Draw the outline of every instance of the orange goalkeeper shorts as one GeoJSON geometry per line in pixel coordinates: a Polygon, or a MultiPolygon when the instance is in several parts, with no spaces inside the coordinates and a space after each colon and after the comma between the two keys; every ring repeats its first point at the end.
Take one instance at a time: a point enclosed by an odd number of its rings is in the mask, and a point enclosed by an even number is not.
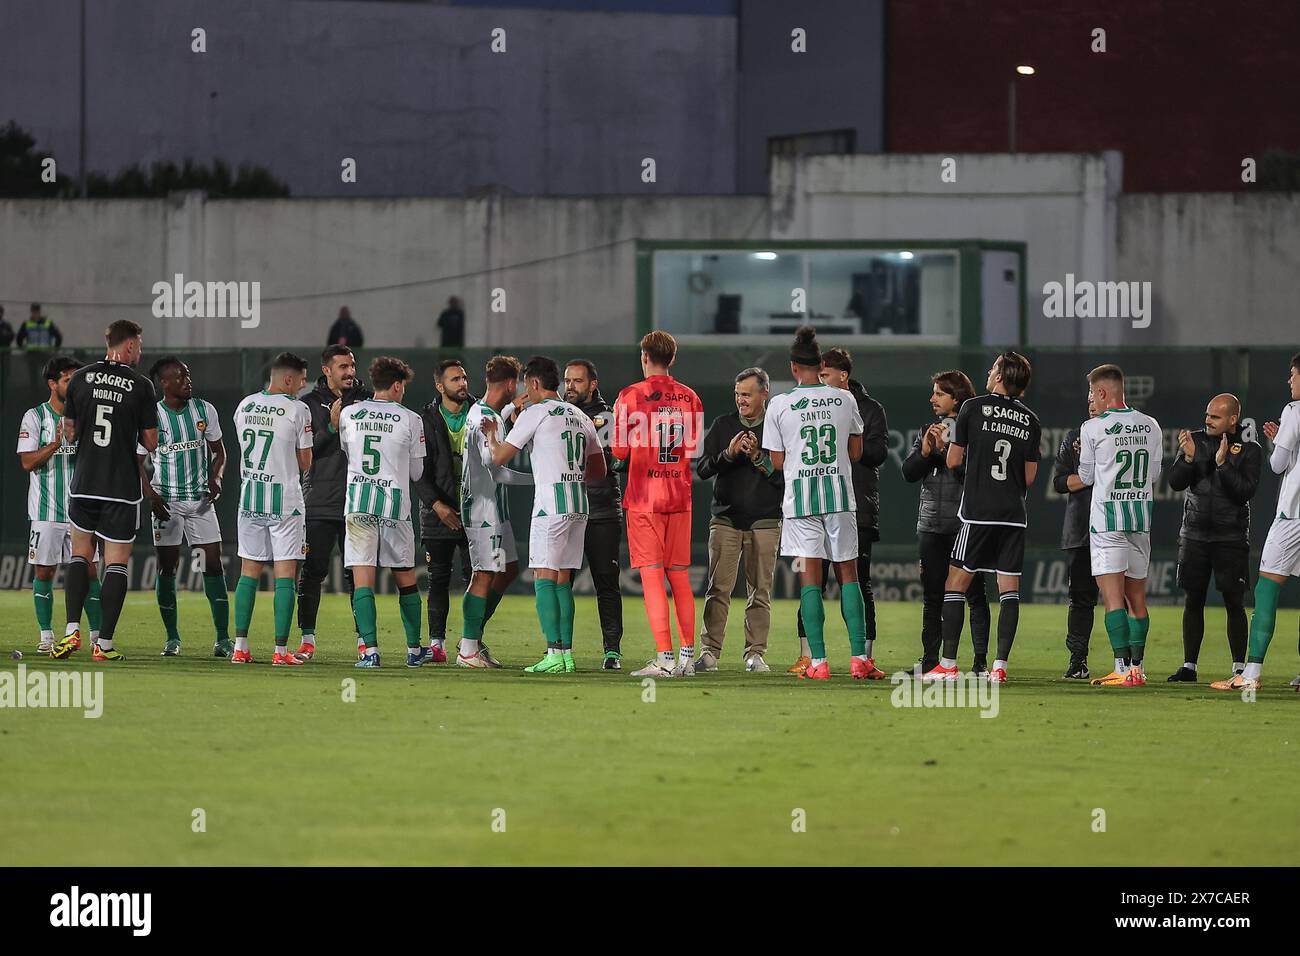
{"type": "Polygon", "coordinates": [[[667,569],[675,567],[689,567],[691,562],[691,513],[687,511],[663,514],[659,513],[628,511],[626,515],[630,563],[632,568],[660,565],[667,569]]]}

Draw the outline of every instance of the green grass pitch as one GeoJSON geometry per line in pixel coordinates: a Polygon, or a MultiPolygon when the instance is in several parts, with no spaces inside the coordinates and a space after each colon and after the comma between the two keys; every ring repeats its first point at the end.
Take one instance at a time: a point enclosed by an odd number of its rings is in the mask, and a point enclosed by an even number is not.
{"type": "MultiPolygon", "coordinates": [[[[384,669],[357,672],[346,604],[336,595],[323,599],[319,658],[301,669],[270,668],[270,594],[260,594],[253,634],[254,667],[235,667],[211,657],[211,626],[203,595],[181,594],[182,658],[161,659],[161,628],[151,593],[131,593],[118,634],[126,662],[105,666],[103,717],[93,721],[74,710],[0,709],[0,865],[406,864],[1120,864],[1291,864],[1300,846],[1294,798],[1300,786],[1300,697],[1285,684],[1296,672],[1297,612],[1281,612],[1263,689],[1255,701],[1163,680],[1182,661],[1178,608],[1155,609],[1148,654],[1150,685],[1134,690],[1096,688],[1064,682],[1064,606],[1027,606],[996,719],[981,718],[975,709],[895,708],[891,683],[849,681],[844,626],[831,608],[828,640],[835,677],[828,685],[797,681],[783,672],[795,655],[794,601],[776,602],[769,676],[741,671],[738,603],[721,673],[656,684],[653,703],[630,674],[600,672],[594,601],[577,600],[577,674],[557,677],[521,673],[542,649],[531,598],[508,597],[489,626],[488,641],[509,669],[484,673],[442,665],[406,670],[395,596],[378,598],[384,669]],[[206,832],[193,832],[194,810],[203,810],[206,832]],[[346,680],[355,678],[355,702],[343,701],[346,680]],[[1094,832],[1097,808],[1105,812],[1105,832],[1094,832]]],[[[15,670],[9,650],[22,649],[28,669],[91,669],[87,647],[65,663],[37,657],[30,593],[0,593],[0,668],[15,670]]],[[[879,604],[877,659],[890,672],[910,667],[919,650],[919,606],[879,604]]],[[[1201,670],[1205,683],[1228,673],[1222,609],[1210,609],[1201,670]]],[[[626,598],[625,665],[639,666],[651,649],[640,598],[626,598]]],[[[1107,642],[1098,616],[1091,659],[1097,672],[1109,670],[1107,642]]]]}

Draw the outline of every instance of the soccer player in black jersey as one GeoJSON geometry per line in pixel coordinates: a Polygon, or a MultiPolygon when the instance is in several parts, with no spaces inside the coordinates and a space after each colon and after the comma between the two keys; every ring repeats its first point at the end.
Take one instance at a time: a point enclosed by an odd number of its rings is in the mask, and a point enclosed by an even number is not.
{"type": "Polygon", "coordinates": [[[64,659],[80,648],[80,618],[89,587],[89,563],[94,557],[96,537],[101,540],[105,565],[101,588],[102,626],[92,654],[94,662],[121,661],[122,655],[113,648],[113,637],[127,591],[127,567],[136,533],[142,490],[136,455],[137,442],[151,453],[157,448],[157,409],[154,389],[149,379],[135,370],[142,352],[142,327],[126,319],[114,321],[106,331],[106,358],[79,369],[69,381],[64,416],[65,440],[78,442],[78,459],[70,485],[68,515],[72,528],[72,557],[66,572],[65,599],[68,621],[64,638],[56,644],[51,656],[64,659]]]}
{"type": "Polygon", "coordinates": [[[1040,458],[1041,427],[1037,417],[1020,399],[1032,379],[1029,360],[1012,350],[1000,354],[987,375],[988,393],[962,403],[946,458],[950,470],[965,465],[965,478],[957,514],[962,524],[952,551],[942,610],[942,655],[939,665],[922,675],[925,680],[954,680],[958,677],[956,654],[964,622],[966,593],[976,572],[996,573],[1000,598],[997,656],[987,677],[990,681],[1005,682],[1007,661],[1015,636],[1019,612],[1019,581],[1023,566],[1026,519],[1025,495],[1035,478],[1040,458]]]}

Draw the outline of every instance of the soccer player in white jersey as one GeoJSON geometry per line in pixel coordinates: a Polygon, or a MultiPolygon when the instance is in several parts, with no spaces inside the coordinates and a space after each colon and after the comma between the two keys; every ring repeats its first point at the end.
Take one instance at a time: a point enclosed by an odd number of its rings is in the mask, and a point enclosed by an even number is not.
{"type": "MultiPolygon", "coordinates": [[[[28,563],[34,568],[32,591],[39,634],[37,653],[49,654],[54,648],[53,615],[53,583],[58,566],[67,563],[71,557],[71,533],[67,515],[68,489],[75,462],[77,443],[63,440],[62,418],[69,379],[81,365],[70,357],[60,356],[49,360],[42,371],[49,395],[46,401],[24,413],[19,430],[17,450],[22,468],[29,473],[28,511],[30,522],[28,563]]],[[[92,576],[85,608],[89,620],[92,642],[99,637],[99,581],[92,576]]]]}
{"type": "Polygon", "coordinates": [[[292,666],[304,664],[287,647],[293,617],[298,569],[306,550],[304,504],[300,475],[311,466],[313,440],[310,411],[296,396],[306,387],[307,362],[291,352],[282,352],[273,360],[268,388],[243,398],[234,413],[232,426],[241,448],[241,489],[237,525],[241,575],[236,587],[235,614],[236,637],[231,664],[246,664],[252,661],[248,637],[260,577],[265,564],[273,562],[275,647],[272,666],[292,666]]]}
{"type": "Polygon", "coordinates": [[[458,666],[473,668],[501,667],[482,642],[484,627],[518,573],[518,559],[507,494],[508,484],[533,484],[532,474],[493,464],[492,450],[482,423],[492,421],[498,435],[506,428],[500,414],[515,400],[522,365],[513,356],[495,355],[486,364],[484,397],[469,410],[465,423],[463,466],[461,485],[461,520],[467,536],[472,578],[462,600],[463,624],[457,659],[458,666]]]}
{"type": "Polygon", "coordinates": [[[152,478],[142,473],[144,494],[152,511],[153,536],[159,561],[154,590],[167,637],[161,656],[178,656],[181,652],[176,593],[176,579],[182,539],[202,554],[204,587],[215,630],[214,656],[228,658],[234,647],[229,638],[229,603],[222,562],[221,532],[214,504],[219,496],[227,458],[216,408],[209,402],[194,397],[190,368],[176,356],[165,356],[152,365],[150,375],[161,387],[162,398],[158,403],[158,448],[148,457],[142,447],[136,447],[142,468],[147,457],[151,458],[152,478]]]}
{"type": "Polygon", "coordinates": [[[414,529],[411,523],[411,483],[422,475],[426,451],[422,417],[402,404],[407,384],[415,377],[411,367],[398,358],[383,355],[372,360],[368,370],[374,397],[355,402],[341,413],[339,429],[340,445],[348,461],[344,511],[345,535],[344,562],[354,577],[353,608],[364,651],[355,668],[379,668],[375,587],[379,567],[391,568],[399,593],[399,610],[407,645],[407,667],[418,667],[425,663],[430,649],[421,646],[421,602],[416,582],[414,529]]]}
{"type": "Polygon", "coordinates": [[[814,328],[805,325],[797,330],[790,354],[790,370],[797,383],[793,391],[774,397],[769,404],[762,442],[775,468],[783,471],[785,485],[780,552],[794,559],[800,574],[800,609],[809,645],[811,662],[801,678],[830,680],[824,635],[825,613],[821,595],[823,560],[831,561],[841,588],[841,611],[850,636],[852,678],[866,679],[870,670],[866,648],[865,603],[857,576],[858,532],[851,462],[861,458],[863,447],[863,419],[851,393],[822,383],[819,376],[823,363],[814,328]]]}
{"type": "Polygon", "coordinates": [[[1078,474],[1066,480],[1070,491],[1092,486],[1089,522],[1092,570],[1105,608],[1104,623],[1114,652],[1115,671],[1091,683],[1106,686],[1143,686],[1146,681],[1142,664],[1149,624],[1146,597],[1154,491],[1162,466],[1162,432],[1157,420],[1126,405],[1123,371],[1111,363],[1097,367],[1088,374],[1090,419],[1080,426],[1080,453],[1078,474]]]}
{"type": "MultiPolygon", "coordinates": [[[[1273,446],[1269,464],[1274,473],[1281,476],[1277,508],[1262,550],[1249,635],[1246,666],[1243,672],[1228,679],[1214,682],[1210,686],[1217,690],[1233,690],[1258,689],[1261,684],[1262,665],[1275,628],[1277,607],[1281,590],[1289,576],[1300,576],[1300,352],[1290,360],[1288,384],[1291,400],[1283,409],[1278,422],[1266,422],[1262,428],[1273,446]]],[[[1300,676],[1290,684],[1300,691],[1300,676]]]]}
{"type": "Polygon", "coordinates": [[[529,539],[529,566],[534,571],[537,614],[547,643],[547,655],[524,670],[534,673],[562,673],[576,670],[572,652],[574,605],[571,589],[572,573],[582,565],[588,510],[586,483],[605,477],[604,453],[591,420],[575,406],[559,398],[560,370],[554,359],[534,355],[522,370],[530,405],[518,415],[511,433],[501,442],[494,419],[485,419],[480,426],[488,440],[495,466],[504,466],[523,449],[529,449],[535,488],[529,539]]]}

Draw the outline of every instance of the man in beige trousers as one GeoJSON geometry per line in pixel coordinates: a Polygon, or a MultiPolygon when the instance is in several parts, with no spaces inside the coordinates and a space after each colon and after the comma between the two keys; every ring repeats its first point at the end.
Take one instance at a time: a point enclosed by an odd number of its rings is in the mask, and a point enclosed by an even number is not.
{"type": "Polygon", "coordinates": [[[702,452],[697,461],[697,475],[703,480],[715,480],[709,535],[708,584],[701,633],[702,649],[695,671],[716,671],[723,646],[732,593],[742,560],[745,568],[746,589],[744,666],[748,672],[769,672],[765,659],[770,625],[770,598],[780,538],[783,478],[761,446],[770,379],[762,368],[746,368],[735,377],[736,412],[717,417],[704,438],[702,452]]]}

